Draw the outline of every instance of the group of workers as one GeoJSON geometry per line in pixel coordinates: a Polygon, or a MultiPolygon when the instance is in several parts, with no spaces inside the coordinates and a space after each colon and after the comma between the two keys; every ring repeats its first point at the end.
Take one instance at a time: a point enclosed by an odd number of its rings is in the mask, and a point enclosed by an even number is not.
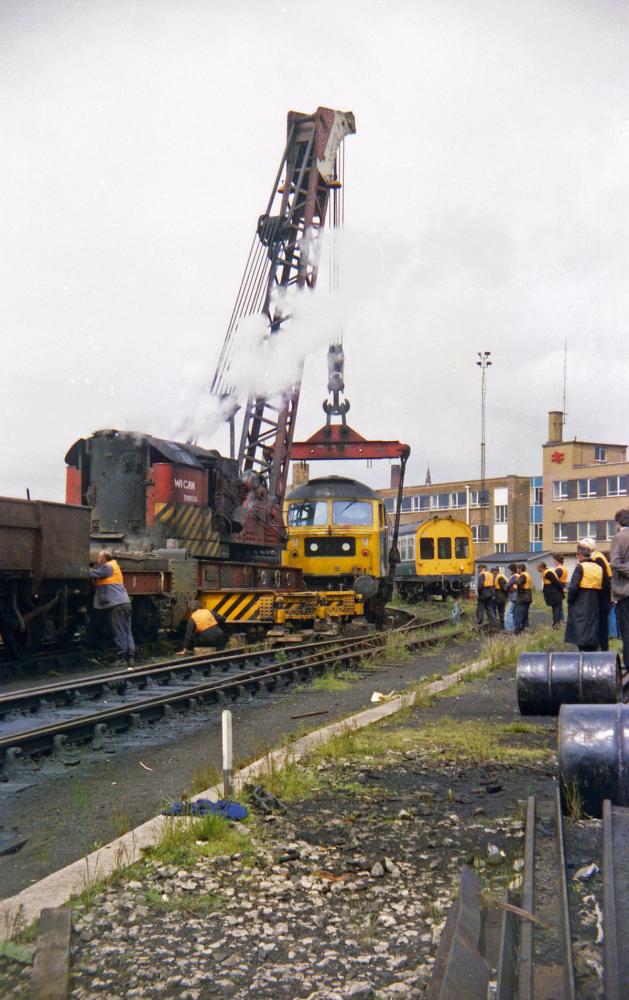
{"type": "Polygon", "coordinates": [[[477,581],[477,625],[481,626],[486,615],[491,628],[500,628],[510,632],[520,633],[527,627],[530,605],[532,601],[532,580],[525,564],[510,563],[508,568],[510,573],[509,578],[496,566],[489,568],[483,564],[479,565],[479,573],[477,581]]]}
{"type": "MultiPolygon", "coordinates": [[[[577,562],[569,581],[562,554],[554,556],[554,566],[550,567],[543,561],[537,567],[542,579],[542,589],[545,602],[551,609],[553,627],[558,628],[564,620],[563,601],[567,597],[567,615],[565,642],[577,645],[580,651],[606,651],[609,647],[610,616],[614,617],[618,632],[623,644],[623,661],[629,667],[629,509],[622,509],[615,514],[617,533],[612,540],[609,558],[597,548],[595,539],[586,536],[579,541],[576,552],[577,562]]],[[[527,627],[533,587],[531,576],[525,565],[511,563],[509,567],[509,579],[496,567],[479,566],[477,585],[477,625],[482,624],[486,616],[491,627],[519,633],[527,627]]]]}

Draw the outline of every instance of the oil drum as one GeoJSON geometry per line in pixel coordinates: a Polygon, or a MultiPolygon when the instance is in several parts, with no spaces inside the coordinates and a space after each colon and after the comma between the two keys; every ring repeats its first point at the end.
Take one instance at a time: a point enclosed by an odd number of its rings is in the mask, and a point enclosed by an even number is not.
{"type": "Polygon", "coordinates": [[[525,652],[519,656],[517,668],[517,696],[521,714],[557,714],[562,704],[611,704],[619,701],[621,694],[621,678],[620,659],[615,652],[576,652],[543,653],[537,652],[525,652]]]}
{"type": "Polygon", "coordinates": [[[613,805],[629,807],[629,704],[611,705],[563,705],[559,713],[558,734],[558,748],[559,770],[564,804],[570,806],[571,801],[578,805],[579,809],[592,816],[601,816],[603,799],[610,799],[613,805]]]}

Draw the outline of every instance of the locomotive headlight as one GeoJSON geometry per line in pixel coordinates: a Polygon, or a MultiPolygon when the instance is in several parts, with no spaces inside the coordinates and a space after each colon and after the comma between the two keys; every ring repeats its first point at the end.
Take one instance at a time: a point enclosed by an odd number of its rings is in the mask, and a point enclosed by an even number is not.
{"type": "Polygon", "coordinates": [[[314,552],[318,551],[319,545],[318,547],[318,543],[310,543],[309,548],[310,552],[314,552]]]}
{"type": "Polygon", "coordinates": [[[350,549],[350,545],[348,542],[344,542],[341,547],[344,552],[348,552],[350,549]]]}

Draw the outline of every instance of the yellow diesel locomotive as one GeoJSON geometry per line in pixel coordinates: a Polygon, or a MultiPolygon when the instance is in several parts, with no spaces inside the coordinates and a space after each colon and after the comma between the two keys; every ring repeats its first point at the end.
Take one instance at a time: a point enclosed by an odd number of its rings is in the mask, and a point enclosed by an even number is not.
{"type": "Polygon", "coordinates": [[[414,524],[400,526],[398,542],[400,561],[396,568],[396,583],[398,591],[403,598],[410,601],[427,600],[436,595],[443,598],[464,596],[468,593],[474,570],[474,555],[471,529],[466,522],[450,517],[436,517],[414,524]]]}
{"type": "Polygon", "coordinates": [[[283,566],[287,568],[301,568],[305,585],[309,589],[336,591],[353,589],[364,597],[368,613],[370,602],[375,605],[388,569],[388,532],[384,503],[370,488],[352,479],[338,476],[315,478],[291,492],[284,505],[284,515],[289,537],[287,547],[282,556],[283,566]]]}

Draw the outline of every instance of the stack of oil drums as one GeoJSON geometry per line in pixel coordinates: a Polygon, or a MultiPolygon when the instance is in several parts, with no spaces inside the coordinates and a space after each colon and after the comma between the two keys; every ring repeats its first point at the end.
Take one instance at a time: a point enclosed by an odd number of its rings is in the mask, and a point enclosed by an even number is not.
{"type": "Polygon", "coordinates": [[[559,714],[558,735],[558,751],[560,778],[563,794],[578,796],[585,812],[593,816],[601,816],[603,799],[610,799],[614,805],[629,806],[629,705],[622,704],[622,680],[620,660],[616,652],[554,652],[550,653],[524,653],[520,655],[517,670],[517,696],[521,713],[538,715],[559,714]]]}

